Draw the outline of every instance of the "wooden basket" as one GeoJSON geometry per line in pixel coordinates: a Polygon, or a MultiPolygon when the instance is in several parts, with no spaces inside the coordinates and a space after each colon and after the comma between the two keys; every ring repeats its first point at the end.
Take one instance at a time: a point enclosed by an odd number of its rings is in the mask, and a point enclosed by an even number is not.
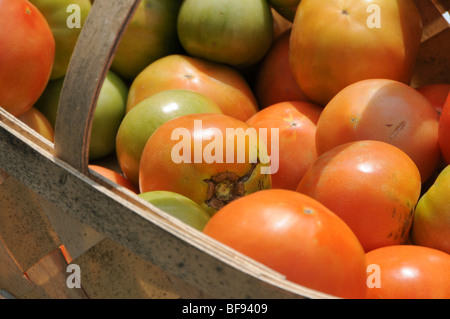
{"type": "MultiPolygon", "coordinates": [[[[121,37],[140,0],[96,0],[82,30],[71,60],[62,90],[56,123],[54,144],[49,142],[5,111],[0,108],[0,166],[4,172],[0,176],[1,197],[0,226],[0,298],[229,298],[335,298],[288,281],[280,274],[189,227],[180,221],[139,198],[128,190],[109,181],[88,168],[88,144],[94,111],[99,92],[121,37]],[[73,268],[68,265],[78,266],[81,273],[80,288],[72,275],[73,268]]],[[[444,29],[423,39],[425,43],[441,36],[444,29]]],[[[431,81],[422,74],[419,67],[417,83],[431,81]]],[[[435,1],[416,0],[421,5],[431,5],[436,11],[435,1]]],[[[446,72],[448,77],[448,50],[441,53],[446,60],[446,72]]],[[[450,42],[446,25],[446,44],[450,42]]],[[[429,51],[420,53],[425,60],[429,51]]]]}

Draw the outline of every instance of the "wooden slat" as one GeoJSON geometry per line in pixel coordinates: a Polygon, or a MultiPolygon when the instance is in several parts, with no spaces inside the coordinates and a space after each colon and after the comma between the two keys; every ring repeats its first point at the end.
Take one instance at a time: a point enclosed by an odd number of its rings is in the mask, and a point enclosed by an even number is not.
{"type": "Polygon", "coordinates": [[[82,29],[72,55],[65,78],[61,93],[55,127],[55,155],[62,159],[83,173],[87,173],[88,161],[88,154],[90,135],[95,108],[102,85],[110,66],[116,49],[122,35],[140,1],[136,0],[96,0],[93,5],[82,29]]]}
{"type": "MultiPolygon", "coordinates": [[[[118,197],[118,190],[114,191],[96,183],[85,175],[20,134],[3,122],[0,122],[0,167],[66,213],[150,262],[194,287],[213,297],[234,298],[327,298],[332,297],[287,281],[281,275],[206,236],[144,201],[137,196],[132,196],[128,192],[118,197]]],[[[0,114],[6,112],[0,108],[0,114]]]]}

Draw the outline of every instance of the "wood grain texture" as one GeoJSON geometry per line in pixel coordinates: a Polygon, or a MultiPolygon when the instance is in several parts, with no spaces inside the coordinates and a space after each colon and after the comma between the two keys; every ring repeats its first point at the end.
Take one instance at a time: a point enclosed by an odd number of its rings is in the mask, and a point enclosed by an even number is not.
{"type": "Polygon", "coordinates": [[[93,5],[81,31],[68,67],[61,93],[55,127],[55,155],[62,159],[80,171],[86,173],[88,164],[90,135],[95,108],[102,85],[111,64],[115,51],[122,35],[140,1],[136,0],[96,0],[93,5]]]}

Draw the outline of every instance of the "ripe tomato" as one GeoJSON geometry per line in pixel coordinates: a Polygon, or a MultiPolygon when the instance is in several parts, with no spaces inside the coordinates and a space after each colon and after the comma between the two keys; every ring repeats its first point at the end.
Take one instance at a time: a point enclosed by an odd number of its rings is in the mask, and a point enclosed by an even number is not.
{"type": "Polygon", "coordinates": [[[185,89],[194,91],[203,94],[213,100],[222,110],[224,114],[245,121],[258,110],[258,106],[252,90],[242,75],[232,68],[227,66],[192,57],[181,55],[170,55],[154,61],[140,73],[131,84],[127,105],[127,112],[142,100],[160,91],[171,89],[185,89]]]}
{"type": "Polygon", "coordinates": [[[411,159],[402,151],[396,147],[380,141],[368,140],[352,142],[337,146],[320,156],[306,173],[297,187],[297,191],[316,199],[344,220],[357,236],[366,251],[388,245],[405,243],[408,239],[415,206],[420,196],[421,184],[419,171],[411,159]]]}
{"type": "Polygon", "coordinates": [[[201,206],[185,196],[173,192],[165,191],[149,191],[151,192],[140,193],[138,196],[162,210],[179,219],[197,230],[202,231],[206,224],[210,220],[210,215],[201,206]]]}
{"type": "Polygon", "coordinates": [[[143,150],[148,139],[159,126],[165,122],[182,115],[197,113],[221,113],[220,107],[210,99],[199,93],[191,91],[174,89],[159,92],[140,102],[129,112],[125,116],[118,129],[115,142],[117,158],[122,171],[126,177],[136,185],[138,185],[139,173],[139,165],[143,150]]]}
{"type": "Polygon", "coordinates": [[[178,36],[183,47],[189,55],[238,67],[246,67],[254,64],[262,58],[271,45],[273,28],[271,10],[266,0],[217,0],[213,1],[195,0],[184,0],[179,11],[177,24],[178,36]]]}
{"type": "Polygon", "coordinates": [[[139,191],[136,186],[131,183],[127,178],[115,171],[109,168],[99,165],[93,164],[89,164],[89,168],[99,174],[117,184],[128,189],[133,192],[137,194],[139,193],[139,191]]]}
{"type": "Polygon", "coordinates": [[[441,157],[438,141],[438,134],[439,116],[424,96],[411,87],[396,81],[384,79],[372,79],[358,82],[348,86],[337,94],[326,106],[322,112],[317,127],[316,144],[319,155],[339,144],[357,140],[372,139],[386,142],[400,148],[413,159],[421,174],[422,182],[426,181],[432,174],[438,165],[441,157]]]}
{"type": "Polygon", "coordinates": [[[417,90],[424,95],[436,110],[440,114],[441,114],[443,106],[445,102],[447,97],[450,93],[450,84],[442,83],[437,83],[431,84],[421,86],[417,90]]]}
{"type": "Polygon", "coordinates": [[[289,64],[289,47],[290,29],[283,32],[274,42],[271,48],[258,67],[256,77],[254,80],[254,92],[261,108],[280,102],[289,101],[310,101],[298,85],[294,77],[289,64]]]}
{"type": "Polygon", "coordinates": [[[366,253],[367,265],[375,265],[373,276],[373,285],[379,280],[379,287],[374,286],[373,288],[367,289],[367,299],[450,299],[450,255],[438,250],[422,246],[404,245],[395,245],[380,248],[366,253]],[[378,274],[374,273],[378,270],[378,274]]]}
{"type": "MultiPolygon", "coordinates": [[[[298,184],[305,173],[311,166],[317,157],[317,153],[315,145],[315,140],[316,124],[294,106],[295,103],[301,104],[299,102],[281,102],[270,106],[258,112],[249,119],[247,123],[258,130],[267,129],[267,141],[266,145],[271,158],[271,162],[276,171],[272,171],[272,187],[286,189],[295,190],[298,184]]],[[[312,112],[317,111],[313,107],[312,112]]]]}
{"type": "Polygon", "coordinates": [[[0,105],[13,115],[17,116],[23,113],[31,107],[43,92],[51,74],[55,53],[55,42],[47,21],[35,6],[26,0],[0,0],[0,49],[0,105]]]}
{"type": "Polygon", "coordinates": [[[314,102],[321,105],[326,105],[340,90],[353,83],[364,79],[379,78],[391,79],[410,84],[414,66],[421,40],[422,32],[421,16],[412,0],[370,0],[366,1],[356,0],[302,0],[299,5],[294,19],[290,44],[290,62],[293,73],[299,85],[308,97],[314,102]]]}
{"type": "Polygon", "coordinates": [[[345,298],[364,298],[366,291],[365,279],[366,275],[366,266],[364,252],[358,240],[346,224],[328,209],[317,201],[307,196],[288,190],[273,189],[259,191],[236,200],[230,203],[217,212],[206,225],[203,232],[213,238],[283,274],[289,280],[298,284],[332,295],[345,298]]]}
{"type": "Polygon", "coordinates": [[[258,132],[243,121],[221,114],[204,113],[184,115],[173,119],[159,126],[149,138],[142,153],[139,172],[139,183],[141,192],[164,190],[175,192],[188,197],[206,209],[212,215],[224,205],[239,197],[271,186],[271,176],[268,171],[269,162],[265,151],[265,145],[258,140],[258,132]]]}
{"type": "Polygon", "coordinates": [[[413,244],[425,246],[441,250],[450,254],[450,199],[449,195],[450,185],[450,164],[440,173],[432,185],[420,199],[416,207],[411,234],[411,240],[413,244]]]}
{"type": "Polygon", "coordinates": [[[439,139],[439,146],[446,163],[450,165],[450,92],[447,97],[446,101],[442,109],[442,112],[439,121],[439,127],[438,131],[439,139]]]}

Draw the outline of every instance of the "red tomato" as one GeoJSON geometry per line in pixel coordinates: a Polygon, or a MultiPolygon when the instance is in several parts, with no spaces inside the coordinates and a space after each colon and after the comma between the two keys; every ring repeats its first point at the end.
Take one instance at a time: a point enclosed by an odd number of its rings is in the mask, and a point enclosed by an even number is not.
{"type": "Polygon", "coordinates": [[[420,196],[421,185],[420,174],[415,164],[403,151],[387,143],[371,140],[346,143],[333,148],[319,157],[310,169],[306,173],[297,187],[297,191],[305,194],[319,201],[345,221],[357,236],[365,250],[369,251],[382,246],[404,243],[408,240],[415,206],[420,196]]]}
{"type": "MultiPolygon", "coordinates": [[[[267,129],[267,144],[268,152],[271,157],[271,163],[277,170],[272,172],[272,187],[286,189],[295,190],[297,186],[307,169],[309,169],[317,157],[317,153],[315,145],[315,140],[316,124],[298,110],[294,105],[301,102],[281,102],[270,106],[260,111],[250,118],[247,123],[258,130],[267,129]]],[[[316,108],[310,110],[315,114],[316,108]]]]}
{"type": "Polygon", "coordinates": [[[289,63],[289,40],[291,30],[289,29],[280,34],[274,42],[271,48],[262,61],[258,68],[256,77],[254,80],[254,85],[255,95],[259,103],[262,108],[279,102],[290,101],[309,101],[309,100],[297,83],[291,70],[289,63]]]}
{"type": "Polygon", "coordinates": [[[258,108],[256,99],[250,87],[242,75],[232,68],[228,66],[188,56],[180,55],[169,55],[155,61],[148,66],[135,78],[130,87],[127,104],[127,112],[138,103],[148,97],[158,92],[170,89],[185,89],[194,91],[203,94],[215,102],[221,109],[224,114],[245,121],[251,116],[257,112],[258,108]]]}
{"type": "Polygon", "coordinates": [[[364,252],[359,242],[353,233],[343,221],[321,204],[315,200],[302,194],[287,190],[272,189],[259,191],[236,200],[227,205],[216,213],[209,221],[202,232],[213,238],[285,275],[287,279],[298,284],[332,295],[345,298],[364,298],[366,293],[366,266],[364,252]]]}
{"type": "Polygon", "coordinates": [[[438,250],[422,246],[404,245],[395,245],[376,249],[367,253],[366,256],[368,268],[372,270],[368,278],[369,287],[367,294],[367,299],[450,299],[450,255],[438,250]],[[376,286],[377,282],[379,287],[376,286]]]}
{"type": "Polygon", "coordinates": [[[55,44],[52,32],[46,20],[34,5],[25,0],[0,0],[0,105],[13,115],[19,116],[32,107],[43,91],[50,77],[55,54],[55,44]]]}
{"type": "Polygon", "coordinates": [[[183,115],[166,122],[159,126],[148,139],[141,156],[139,172],[139,183],[141,192],[160,190],[170,191],[184,195],[200,205],[211,214],[226,204],[240,197],[253,192],[271,187],[271,179],[269,163],[263,142],[258,140],[258,132],[248,124],[232,117],[221,114],[204,113],[183,115]]]}
{"type": "Polygon", "coordinates": [[[443,106],[447,97],[450,93],[450,84],[438,83],[434,84],[430,84],[421,86],[417,90],[424,95],[436,110],[440,114],[441,114],[443,106]]]}
{"type": "Polygon", "coordinates": [[[411,157],[421,173],[422,183],[430,177],[437,167],[441,158],[438,139],[439,116],[425,97],[410,86],[397,81],[382,79],[372,79],[358,82],[348,86],[337,94],[325,107],[321,114],[317,127],[316,144],[319,155],[337,145],[352,141],[370,139],[382,141],[398,147],[411,157]]]}
{"type": "Polygon", "coordinates": [[[450,165],[450,92],[447,97],[446,101],[443,107],[439,122],[439,132],[438,130],[439,138],[439,144],[441,151],[446,163],[450,165]]]}

